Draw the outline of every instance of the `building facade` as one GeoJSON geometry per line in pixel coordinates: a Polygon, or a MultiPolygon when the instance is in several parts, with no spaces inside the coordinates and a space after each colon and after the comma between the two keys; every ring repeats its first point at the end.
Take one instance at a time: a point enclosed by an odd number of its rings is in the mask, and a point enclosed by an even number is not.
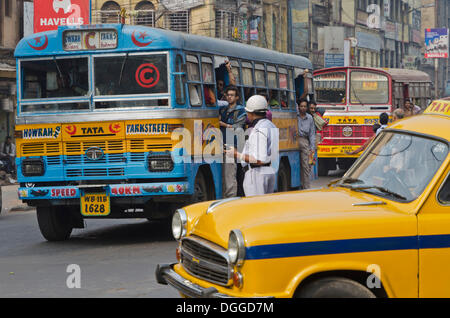
{"type": "Polygon", "coordinates": [[[307,56],[313,61],[316,68],[326,67],[326,44],[332,40],[330,33],[325,30],[327,26],[340,27],[342,37],[349,40],[350,45],[348,51],[350,65],[362,66],[395,68],[404,67],[417,68],[417,62],[415,57],[420,55],[422,41],[420,37],[421,31],[421,16],[420,11],[421,1],[416,0],[293,0],[291,6],[292,25],[293,33],[292,40],[294,53],[307,56]],[[415,58],[411,64],[411,56],[415,58]]]}
{"type": "Polygon", "coordinates": [[[92,0],[92,23],[116,23],[139,24],[195,34],[219,38],[246,43],[253,45],[285,52],[289,52],[288,45],[288,6],[289,0],[249,0],[245,1],[229,0],[218,1],[212,0],[187,1],[165,0],[92,0]]]}
{"type": "Polygon", "coordinates": [[[16,104],[16,79],[14,51],[16,45],[23,35],[23,0],[2,0],[0,3],[0,142],[3,142],[6,136],[13,135],[16,104]]]}
{"type": "MultiPolygon", "coordinates": [[[[435,83],[437,82],[435,93],[436,97],[450,96],[450,85],[449,78],[450,80],[449,59],[447,58],[424,58],[424,48],[422,48],[421,57],[422,55],[420,69],[428,73],[435,83]]],[[[426,8],[423,8],[421,13],[422,17],[422,29],[433,28],[445,28],[449,29],[450,25],[450,0],[421,0],[426,8]]],[[[424,40],[425,33],[422,31],[421,38],[423,44],[425,39],[424,40]]]]}

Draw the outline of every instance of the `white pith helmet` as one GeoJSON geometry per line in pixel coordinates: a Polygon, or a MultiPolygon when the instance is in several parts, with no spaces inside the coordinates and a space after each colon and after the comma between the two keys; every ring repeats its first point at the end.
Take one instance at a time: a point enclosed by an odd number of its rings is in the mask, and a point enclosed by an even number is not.
{"type": "Polygon", "coordinates": [[[262,112],[267,110],[268,106],[267,101],[265,97],[260,95],[252,95],[248,100],[246,104],[245,110],[252,113],[255,112],[262,112]]]}

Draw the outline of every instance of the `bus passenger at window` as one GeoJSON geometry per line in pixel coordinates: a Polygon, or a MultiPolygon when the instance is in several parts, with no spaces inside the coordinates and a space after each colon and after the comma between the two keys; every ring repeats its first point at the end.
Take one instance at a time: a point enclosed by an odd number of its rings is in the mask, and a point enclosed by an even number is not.
{"type": "Polygon", "coordinates": [[[236,86],[236,80],[233,73],[232,72],[232,67],[230,62],[229,61],[225,61],[225,63],[221,64],[217,70],[216,68],[217,88],[218,98],[219,100],[226,99],[226,96],[224,96],[224,90],[227,84],[226,81],[226,73],[228,76],[228,85],[236,86]]]}
{"type": "Polygon", "coordinates": [[[316,150],[318,145],[320,142],[321,144],[321,133],[323,129],[328,123],[322,116],[317,109],[317,105],[315,101],[311,101],[308,105],[308,112],[313,118],[315,124],[316,132],[316,150]]]}
{"type": "MultiPolygon", "coordinates": [[[[245,124],[246,116],[245,109],[240,103],[239,89],[233,85],[226,88],[225,93],[227,100],[227,106],[223,106],[219,108],[219,116],[220,114],[219,122],[222,134],[224,144],[231,146],[237,147],[237,143],[235,130],[239,128],[243,129],[245,124]]],[[[223,176],[223,198],[235,197],[237,194],[237,166],[234,160],[227,160],[226,155],[222,166],[223,176]]]]}
{"type": "Polygon", "coordinates": [[[415,115],[420,113],[421,112],[421,108],[418,106],[413,104],[411,100],[409,99],[405,99],[403,109],[405,117],[407,117],[415,115]]]}
{"type": "Polygon", "coordinates": [[[278,92],[275,90],[271,90],[270,92],[270,96],[269,105],[272,107],[279,107],[280,103],[279,105],[278,96],[278,92]]]}

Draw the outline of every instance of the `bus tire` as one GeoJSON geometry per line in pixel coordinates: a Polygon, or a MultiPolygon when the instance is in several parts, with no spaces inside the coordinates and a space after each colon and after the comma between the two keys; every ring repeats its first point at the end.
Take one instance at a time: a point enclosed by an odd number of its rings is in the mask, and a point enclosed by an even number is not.
{"type": "Polygon", "coordinates": [[[318,161],[318,175],[321,176],[327,176],[329,171],[334,169],[336,167],[332,167],[332,160],[334,160],[335,159],[323,158],[319,158],[318,161]]]}
{"type": "Polygon", "coordinates": [[[290,176],[289,169],[286,164],[287,163],[282,163],[280,166],[278,173],[277,188],[277,192],[285,192],[290,190],[291,189],[290,182],[290,176]]]}
{"type": "Polygon", "coordinates": [[[0,212],[1,214],[2,206],[2,188],[0,185],[0,212]]]}
{"type": "Polygon", "coordinates": [[[302,287],[295,293],[294,297],[299,298],[375,298],[376,296],[367,288],[361,284],[351,279],[340,277],[327,277],[315,280],[302,287]]]}
{"type": "Polygon", "coordinates": [[[46,240],[51,241],[62,241],[67,240],[70,236],[73,228],[71,220],[70,214],[62,209],[57,207],[37,207],[36,211],[38,223],[41,233],[46,240]]]}
{"type": "Polygon", "coordinates": [[[214,199],[214,193],[213,195],[214,188],[210,186],[205,173],[203,169],[199,169],[196,176],[194,183],[194,192],[190,203],[194,203],[212,200],[214,199]]]}

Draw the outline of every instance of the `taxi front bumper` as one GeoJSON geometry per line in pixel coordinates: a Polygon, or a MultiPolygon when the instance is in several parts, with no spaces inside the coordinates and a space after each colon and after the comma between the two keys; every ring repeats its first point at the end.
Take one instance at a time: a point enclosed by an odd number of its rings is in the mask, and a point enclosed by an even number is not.
{"type": "Polygon", "coordinates": [[[205,288],[193,283],[176,273],[173,269],[174,264],[158,264],[155,272],[157,283],[165,285],[169,285],[176,289],[185,296],[195,298],[232,298],[231,296],[219,293],[217,289],[213,287],[205,288]]]}

